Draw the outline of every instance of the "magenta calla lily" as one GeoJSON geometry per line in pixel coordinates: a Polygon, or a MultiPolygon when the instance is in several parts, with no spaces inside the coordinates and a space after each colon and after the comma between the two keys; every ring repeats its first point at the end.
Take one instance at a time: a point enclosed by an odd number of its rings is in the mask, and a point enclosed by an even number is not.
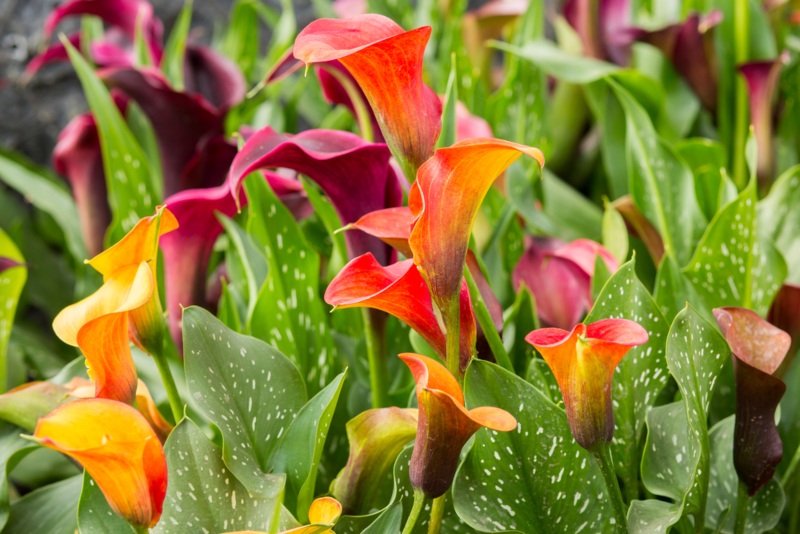
{"type": "Polygon", "coordinates": [[[580,239],[567,244],[553,238],[530,238],[522,257],[513,272],[513,281],[515,289],[519,290],[523,284],[530,290],[536,299],[537,311],[543,322],[550,326],[567,329],[578,322],[592,305],[591,290],[591,280],[594,274],[596,257],[600,256],[612,274],[619,268],[618,262],[604,247],[590,240],[580,239]]]}
{"type": "MultiPolygon", "coordinates": [[[[311,130],[293,136],[280,134],[267,127],[250,136],[232,164],[227,183],[235,194],[240,189],[242,180],[250,173],[263,168],[285,168],[294,170],[307,176],[316,182],[331,201],[343,224],[353,223],[367,213],[378,209],[401,206],[402,200],[402,191],[400,183],[390,162],[390,153],[386,145],[367,142],[353,134],[339,131],[311,130]]],[[[347,232],[346,238],[350,254],[355,257],[370,251],[384,265],[391,261],[392,253],[391,248],[373,237],[358,231],[347,232]]]]}
{"type": "Polygon", "coordinates": [[[247,89],[244,77],[236,65],[228,58],[208,47],[188,44],[186,50],[184,65],[184,81],[185,91],[194,95],[199,95],[221,115],[244,99],[247,89]]]}
{"type": "Polygon", "coordinates": [[[763,187],[767,187],[775,179],[775,156],[773,142],[773,105],[780,75],[784,63],[788,56],[781,56],[773,60],[751,62],[740,66],[739,70],[745,80],[747,85],[750,104],[750,115],[757,146],[757,156],[756,171],[759,183],[763,187]]]}

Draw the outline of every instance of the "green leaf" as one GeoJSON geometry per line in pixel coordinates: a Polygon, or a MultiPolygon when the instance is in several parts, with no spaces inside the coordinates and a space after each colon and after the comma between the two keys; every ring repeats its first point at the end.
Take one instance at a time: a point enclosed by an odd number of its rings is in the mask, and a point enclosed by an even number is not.
{"type": "Polygon", "coordinates": [[[112,510],[101,490],[88,473],[84,473],[82,480],[82,488],[78,505],[77,520],[80,534],[133,534],[134,530],[127,521],[112,510]]]}
{"type": "Polygon", "coordinates": [[[684,139],[675,145],[675,149],[678,155],[684,159],[692,170],[694,177],[695,193],[699,204],[706,218],[711,221],[715,214],[737,196],[737,189],[728,176],[726,169],[727,161],[724,148],[720,143],[704,138],[684,139]]]}
{"type": "Polygon", "coordinates": [[[473,359],[465,377],[465,394],[468,407],[495,406],[506,410],[518,419],[517,429],[506,434],[480,429],[456,477],[453,493],[457,514],[472,528],[493,532],[516,529],[526,532],[549,532],[555,524],[562,532],[612,532],[614,527],[606,519],[611,516],[611,509],[599,469],[587,453],[574,440],[568,426],[564,410],[557,407],[537,389],[521,379],[492,364],[473,359]]]}
{"type": "Polygon", "coordinates": [[[658,269],[655,284],[654,297],[666,319],[670,323],[675,317],[688,303],[692,303],[709,320],[713,319],[710,310],[687,277],[680,269],[671,255],[665,255],[658,269]]]}
{"type": "Polygon", "coordinates": [[[531,62],[546,72],[562,81],[579,84],[583,84],[595,81],[609,74],[619,71],[621,69],[615,65],[584,56],[570,54],[560,49],[550,41],[541,40],[526,43],[522,47],[498,41],[490,41],[489,46],[506,52],[531,62]]]}
{"type": "Polygon", "coordinates": [[[327,321],[327,315],[319,295],[320,260],[313,248],[308,245],[299,227],[289,211],[280,201],[262,176],[245,180],[245,187],[249,203],[247,231],[267,258],[269,269],[266,281],[261,288],[252,317],[259,320],[250,320],[250,332],[278,348],[296,363],[312,393],[327,385],[333,372],[333,345],[327,321]]]}
{"type": "Polygon", "coordinates": [[[80,491],[82,476],[77,475],[56,483],[39,488],[23,497],[12,505],[10,518],[3,532],[7,534],[24,534],[35,533],[62,534],[73,534],[77,528],[76,513],[80,491]]]}
{"type": "Polygon", "coordinates": [[[0,531],[9,519],[10,510],[9,501],[9,484],[8,475],[21,460],[31,452],[39,447],[30,441],[24,439],[20,436],[21,430],[17,427],[4,422],[0,422],[0,531]]]}
{"type": "Polygon", "coordinates": [[[531,360],[536,356],[533,347],[523,339],[531,332],[539,328],[539,320],[536,311],[535,299],[529,289],[523,285],[518,292],[514,302],[505,315],[503,330],[504,345],[508,348],[510,345],[509,356],[518,375],[523,376],[530,365],[535,365],[531,360]]]}
{"type": "Polygon", "coordinates": [[[341,373],[302,408],[286,432],[284,437],[270,462],[274,472],[286,472],[288,481],[287,507],[296,510],[296,516],[302,524],[308,523],[308,511],[314,498],[316,479],[330,424],[344,383],[345,373],[341,373]]]}
{"type": "Polygon", "coordinates": [[[581,237],[598,241],[602,240],[602,212],[599,207],[561,180],[545,170],[542,185],[545,199],[544,212],[555,225],[558,237],[566,241],[570,241],[581,237]]]}
{"type": "Polygon", "coordinates": [[[695,197],[693,177],[687,166],[657,134],[644,108],[633,99],[630,93],[617,82],[609,79],[609,83],[625,111],[627,128],[626,147],[629,176],[628,188],[635,203],[642,213],[658,229],[664,243],[665,252],[673,255],[680,265],[685,265],[705,225],[705,221],[695,197]]]}
{"type": "Polygon", "coordinates": [[[271,483],[276,493],[269,496],[252,494],[231,472],[223,461],[223,454],[190,419],[185,418],[171,433],[165,445],[169,480],[162,518],[153,530],[154,534],[182,534],[188,532],[229,532],[244,530],[271,532],[277,527],[281,508],[282,477],[271,475],[271,483]]]}
{"type": "Polygon", "coordinates": [[[456,57],[454,53],[442,107],[442,128],[435,148],[448,147],[455,144],[457,131],[457,111],[456,111],[458,100],[457,67],[456,57]]]}
{"type": "Polygon", "coordinates": [[[606,284],[585,321],[587,324],[606,318],[621,318],[631,320],[642,326],[650,334],[647,343],[631,349],[620,362],[614,375],[612,392],[616,427],[612,444],[612,451],[616,470],[625,484],[625,490],[629,498],[638,495],[638,469],[640,462],[639,446],[644,430],[645,415],[654,404],[669,377],[665,356],[665,349],[669,327],[658,306],[642,283],[637,278],[635,272],[635,260],[633,259],[620,267],[606,284]]]}
{"type": "Polygon", "coordinates": [[[81,82],[88,104],[97,123],[110,202],[113,218],[108,238],[110,242],[116,242],[135,225],[141,217],[153,214],[155,206],[162,200],[152,188],[150,163],[115,104],[108,90],[97,77],[81,54],[68,43],[64,42],[74,68],[81,82]]]}
{"type": "MultiPolygon", "coordinates": [[[[730,468],[733,464],[733,451],[735,416],[731,416],[716,424],[709,433],[709,439],[711,446],[711,477],[709,485],[709,505],[706,511],[706,524],[720,532],[733,534],[734,530],[734,520],[736,513],[738,478],[735,470],[730,468]],[[726,522],[721,528],[718,524],[720,517],[726,509],[731,509],[726,522]]],[[[744,531],[749,534],[760,534],[776,527],[784,507],[785,496],[780,484],[774,478],[754,496],[748,500],[748,512],[744,531]]]]}
{"type": "Polygon", "coordinates": [[[27,278],[27,267],[24,265],[25,261],[15,244],[4,231],[0,228],[0,258],[7,258],[21,264],[0,271],[0,393],[5,391],[8,387],[7,380],[8,367],[7,360],[7,350],[17,306],[27,278]]]}
{"type": "Polygon", "coordinates": [[[602,240],[603,244],[621,265],[627,258],[629,249],[628,232],[625,222],[621,215],[611,204],[607,202],[604,210],[602,221],[602,240]]]}
{"type": "Polygon", "coordinates": [[[29,202],[38,209],[50,215],[58,224],[64,234],[67,247],[73,257],[79,262],[87,257],[87,252],[83,242],[77,210],[75,203],[67,189],[60,183],[58,178],[50,174],[47,170],[35,166],[17,155],[0,148],[0,180],[18,192],[29,202]]]}
{"type": "Polygon", "coordinates": [[[684,272],[709,307],[740,306],[752,309],[762,316],[766,314],[773,299],[786,276],[787,266],[781,255],[770,242],[760,238],[757,231],[756,208],[756,189],[754,179],[737,198],[717,213],[700,241],[693,257],[684,272]]]}
{"type": "Polygon", "coordinates": [[[268,265],[263,255],[249,234],[244,231],[234,220],[218,213],[217,216],[224,229],[235,254],[229,263],[231,269],[240,269],[245,279],[238,282],[247,290],[247,317],[248,321],[252,320],[259,290],[268,276],[268,265]]]}
{"type": "Polygon", "coordinates": [[[293,419],[306,401],[305,387],[301,376],[292,362],[272,347],[260,340],[233,332],[208,312],[198,307],[184,309],[183,320],[184,352],[187,386],[199,411],[220,429],[223,439],[223,457],[227,466],[245,485],[251,493],[272,498],[283,484],[280,478],[267,474],[270,458],[293,419]]]}
{"type": "MultiPolygon", "coordinates": [[[[161,68],[165,75],[170,85],[174,90],[179,92],[184,90],[184,60],[187,40],[191,24],[193,5],[193,0],[185,0],[184,4],[172,29],[167,42],[161,62],[161,68]]],[[[234,9],[231,16],[233,17],[236,11],[234,9]]]]}
{"type": "Polygon", "coordinates": [[[796,239],[800,232],[800,215],[797,211],[797,207],[800,203],[800,165],[789,169],[781,175],[773,185],[768,195],[757,206],[758,227],[760,235],[773,241],[784,257],[789,269],[786,283],[800,284],[800,239],[796,239]]]}
{"type": "Polygon", "coordinates": [[[633,501],[629,509],[628,516],[628,525],[630,534],[660,534],[668,532],[670,527],[679,521],[681,517],[682,507],[673,503],[652,499],[645,501],[633,501]]]}
{"type": "Polygon", "coordinates": [[[372,524],[363,530],[363,534],[399,534],[402,528],[403,508],[399,502],[385,509],[372,524]]]}
{"type": "Polygon", "coordinates": [[[237,0],[231,9],[229,16],[229,22],[220,47],[221,52],[235,62],[240,68],[246,79],[251,80],[258,62],[260,41],[259,34],[259,9],[256,2],[252,0],[237,0]]]}

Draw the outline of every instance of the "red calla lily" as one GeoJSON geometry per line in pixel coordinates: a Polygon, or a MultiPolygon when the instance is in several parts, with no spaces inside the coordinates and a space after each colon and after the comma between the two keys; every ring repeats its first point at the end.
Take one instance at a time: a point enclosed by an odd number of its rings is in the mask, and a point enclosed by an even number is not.
{"type": "Polygon", "coordinates": [[[649,334],[635,322],[623,319],[605,319],[588,325],[578,324],[570,332],[557,328],[545,328],[532,331],[525,340],[536,348],[552,371],[562,393],[569,425],[575,439],[583,447],[589,450],[602,442],[610,443],[614,432],[614,415],[612,405],[612,381],[615,369],[626,353],[632,348],[647,342],[649,334]]]}
{"type": "MultiPolygon", "coordinates": [[[[366,254],[349,262],[328,286],[324,298],[327,303],[339,308],[366,307],[381,310],[400,319],[421,335],[443,359],[445,355],[445,334],[434,310],[428,289],[412,260],[405,260],[385,267],[381,266],[371,254],[366,254]]],[[[460,364],[463,371],[474,353],[476,334],[476,326],[468,290],[463,282],[460,293],[460,314],[461,326],[460,349],[460,364]]]]}
{"type": "Polygon", "coordinates": [[[355,79],[372,107],[384,137],[408,179],[412,181],[418,168],[431,156],[441,128],[441,104],[436,94],[423,82],[422,65],[424,50],[431,33],[431,27],[424,27],[406,32],[392,20],[380,15],[369,14],[345,19],[319,19],[308,25],[296,38],[293,55],[308,65],[338,60],[355,79]]]}

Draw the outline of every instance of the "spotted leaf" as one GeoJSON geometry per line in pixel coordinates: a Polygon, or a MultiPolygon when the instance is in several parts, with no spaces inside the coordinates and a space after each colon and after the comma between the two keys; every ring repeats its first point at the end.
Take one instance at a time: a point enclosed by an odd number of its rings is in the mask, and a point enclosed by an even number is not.
{"type": "Polygon", "coordinates": [[[771,188],[769,195],[760,202],[757,208],[759,233],[763,236],[772,240],[783,255],[789,267],[788,282],[796,285],[800,283],[800,240],[796,238],[800,232],[800,219],[797,215],[797,207],[800,202],[800,166],[795,166],[783,173],[771,188]]]}
{"type": "Polygon", "coordinates": [[[561,532],[614,532],[611,508],[599,469],[587,453],[574,440],[568,426],[564,410],[556,406],[536,388],[519,378],[489,363],[475,360],[471,364],[465,377],[465,393],[467,406],[496,406],[506,410],[518,419],[516,431],[504,433],[481,430],[476,435],[475,440],[458,473],[452,489],[457,513],[471,527],[482,531],[497,532],[516,529],[525,532],[550,532],[556,526],[561,532]]]}
{"type": "Polygon", "coordinates": [[[162,518],[153,530],[154,534],[178,534],[186,532],[226,532],[244,530],[271,532],[277,525],[280,512],[280,494],[283,487],[283,477],[269,474],[269,483],[274,491],[273,496],[254,495],[236,478],[223,461],[223,451],[213,444],[191,420],[185,418],[172,432],[165,445],[165,451],[169,468],[169,481],[162,518]]]}
{"type": "Polygon", "coordinates": [[[624,482],[629,496],[638,494],[638,469],[640,462],[639,444],[644,430],[645,415],[652,406],[669,378],[665,356],[665,348],[669,327],[658,306],[642,283],[636,278],[634,259],[621,266],[604,286],[585,322],[590,323],[607,318],[619,318],[631,320],[642,326],[650,336],[646,344],[631,349],[618,366],[614,377],[612,394],[616,426],[612,448],[616,470],[624,482]]]}
{"type": "Polygon", "coordinates": [[[306,401],[305,386],[298,370],[289,360],[274,348],[257,339],[235,333],[205,310],[194,306],[183,311],[184,352],[187,386],[198,408],[205,417],[219,428],[223,438],[223,457],[226,465],[245,485],[252,494],[273,496],[276,490],[274,478],[267,474],[269,459],[294,418],[306,401]]]}

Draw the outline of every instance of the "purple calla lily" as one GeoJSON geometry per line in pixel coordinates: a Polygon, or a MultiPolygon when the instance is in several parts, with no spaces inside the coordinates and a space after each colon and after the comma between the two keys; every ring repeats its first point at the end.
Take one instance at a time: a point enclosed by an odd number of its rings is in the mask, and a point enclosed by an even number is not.
{"type": "MultiPolygon", "coordinates": [[[[390,164],[390,153],[386,145],[367,142],[353,134],[339,131],[319,130],[309,130],[293,136],[280,134],[267,127],[257,132],[248,140],[233,162],[228,179],[231,190],[237,195],[244,177],[256,170],[264,168],[285,168],[294,170],[307,176],[318,184],[331,201],[343,224],[355,222],[366,213],[389,207],[399,207],[402,203],[402,189],[394,168],[390,164]]],[[[370,252],[385,266],[392,261],[393,253],[390,247],[379,240],[360,231],[352,231],[345,234],[350,254],[355,257],[370,252]]]]}
{"type": "Polygon", "coordinates": [[[629,0],[568,0],[564,7],[564,16],[569,23],[577,32],[583,45],[584,55],[598,59],[611,61],[620,65],[625,65],[629,62],[630,50],[630,42],[624,39],[620,39],[620,30],[629,26],[630,16],[629,0]]]}

